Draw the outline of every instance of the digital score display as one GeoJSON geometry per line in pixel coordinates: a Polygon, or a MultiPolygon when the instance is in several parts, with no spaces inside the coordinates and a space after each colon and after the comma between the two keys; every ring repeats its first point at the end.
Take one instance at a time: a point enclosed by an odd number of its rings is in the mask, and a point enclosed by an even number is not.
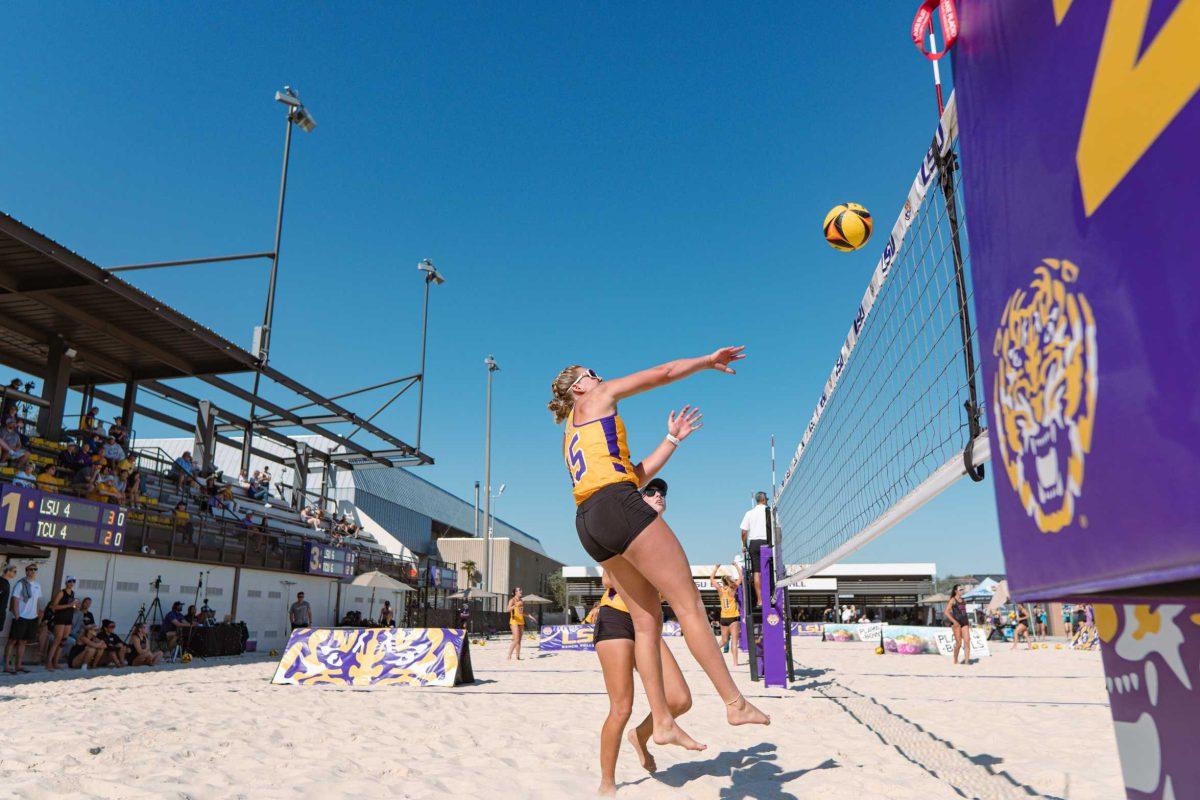
{"type": "Polygon", "coordinates": [[[0,536],[42,544],[121,552],[125,534],[126,511],[123,507],[67,496],[50,494],[36,489],[0,483],[0,536]]]}
{"type": "Polygon", "coordinates": [[[324,575],[335,577],[354,577],[357,554],[347,548],[331,545],[325,545],[318,543],[308,543],[308,558],[306,564],[306,571],[311,574],[324,575]]]}

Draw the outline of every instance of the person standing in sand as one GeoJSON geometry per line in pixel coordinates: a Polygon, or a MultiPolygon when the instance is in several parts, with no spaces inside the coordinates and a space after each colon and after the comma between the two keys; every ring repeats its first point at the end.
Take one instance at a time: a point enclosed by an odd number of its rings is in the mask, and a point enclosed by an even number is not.
{"type": "Polygon", "coordinates": [[[950,597],[944,610],[944,614],[951,624],[954,638],[953,656],[952,663],[959,664],[958,657],[961,647],[964,651],[963,665],[968,665],[970,661],[970,649],[971,649],[969,620],[965,603],[962,598],[962,585],[954,585],[950,597]]]}
{"type": "Polygon", "coordinates": [[[512,659],[514,652],[518,661],[521,660],[521,645],[525,627],[524,604],[522,597],[522,591],[521,587],[516,587],[513,595],[507,603],[507,610],[509,614],[509,622],[512,639],[508,653],[508,660],[512,659]]]}
{"type": "Polygon", "coordinates": [[[1015,622],[1011,649],[1016,650],[1022,634],[1026,642],[1026,649],[1031,649],[1031,639],[1029,631],[1030,623],[1030,615],[1028,609],[1024,604],[1018,603],[1016,607],[1016,618],[1015,622]]]}
{"type": "MultiPolygon", "coordinates": [[[[623,731],[631,716],[633,697],[634,648],[636,634],[629,611],[609,574],[606,570],[601,576],[606,591],[595,610],[595,650],[600,660],[606,689],[610,700],[610,709],[601,730],[600,756],[601,768],[601,784],[597,793],[605,797],[616,793],[615,770],[623,731]]],[[[690,690],[675,657],[661,637],[659,643],[666,699],[672,716],[677,719],[690,709],[692,702],[690,690]]],[[[649,714],[627,736],[645,770],[653,774],[657,768],[655,758],[647,749],[653,730],[653,716],[649,714]]],[[[646,503],[660,515],[666,510],[666,482],[656,478],[648,483],[642,494],[646,503]]]]}
{"type": "Polygon", "coordinates": [[[721,565],[715,565],[710,579],[718,594],[720,605],[719,623],[721,632],[720,637],[720,645],[724,651],[727,646],[730,652],[733,666],[739,666],[738,656],[739,654],[740,618],[737,601],[737,588],[742,582],[741,578],[735,579],[720,573],[721,565]]]}
{"type": "Polygon", "coordinates": [[[565,423],[563,453],[577,506],[576,527],[583,548],[613,578],[630,611],[636,633],[635,646],[636,661],[653,715],[653,740],[659,744],[673,744],[693,750],[705,749],[675,723],[666,700],[660,651],[662,616],[660,591],[676,615],[689,650],[706,673],[726,707],[729,724],[769,724],[770,719],[742,696],[729,672],[714,639],[684,551],[671,528],[644,503],[637,489],[655,475],[680,442],[679,430],[700,425],[699,414],[686,407],[677,419],[673,411],[668,415],[668,435],[643,462],[635,465],[630,458],[625,426],[616,408],[620,400],[666,385],[708,369],[734,374],[730,364],[744,358],[743,347],[724,347],[706,356],[676,360],[607,382],[590,369],[577,365],[564,367],[551,383],[552,398],[548,406],[557,424],[565,423]]]}

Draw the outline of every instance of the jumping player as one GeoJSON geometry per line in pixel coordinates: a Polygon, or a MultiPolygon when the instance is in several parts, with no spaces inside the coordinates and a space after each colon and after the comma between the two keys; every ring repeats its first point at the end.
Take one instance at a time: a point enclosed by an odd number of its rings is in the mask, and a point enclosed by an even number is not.
{"type": "Polygon", "coordinates": [[[722,565],[714,565],[710,581],[714,586],[718,594],[720,605],[719,621],[721,633],[720,647],[724,650],[727,645],[732,657],[732,665],[738,666],[740,626],[740,616],[736,598],[737,588],[742,582],[740,578],[733,578],[719,573],[722,565]]]}
{"type": "Polygon", "coordinates": [[[743,347],[724,347],[707,356],[673,361],[605,383],[593,370],[576,365],[564,368],[552,382],[552,399],[548,406],[558,424],[566,421],[563,449],[577,507],[576,527],[582,546],[613,578],[629,608],[635,631],[635,655],[653,717],[653,737],[656,744],[673,744],[694,750],[705,749],[676,724],[666,701],[660,652],[662,613],[658,595],[660,591],[678,618],[688,647],[725,703],[729,724],[769,724],[769,718],[742,697],[721,656],[691,575],[688,559],[671,528],[642,500],[637,488],[651,478],[680,443],[679,430],[699,425],[698,415],[682,412],[677,419],[673,412],[668,416],[669,434],[642,463],[635,465],[630,459],[624,424],[616,409],[620,400],[682,379],[708,368],[733,375],[731,363],[744,358],[743,347]]]}
{"type": "MultiPolygon", "coordinates": [[[[633,692],[634,649],[635,633],[629,612],[607,571],[602,576],[605,593],[587,619],[595,625],[594,639],[596,652],[601,662],[606,689],[610,699],[610,709],[602,728],[600,752],[601,768],[601,784],[597,793],[605,797],[616,792],[615,769],[620,747],[621,734],[631,715],[633,692]]],[[[691,693],[678,664],[666,643],[660,640],[660,652],[667,703],[673,716],[677,718],[691,708],[691,693]]],[[[652,773],[657,770],[656,761],[647,747],[653,728],[653,715],[649,715],[626,736],[635,750],[644,769],[652,773]]],[[[641,491],[645,502],[661,514],[666,511],[666,482],[656,477],[641,491]]]]}

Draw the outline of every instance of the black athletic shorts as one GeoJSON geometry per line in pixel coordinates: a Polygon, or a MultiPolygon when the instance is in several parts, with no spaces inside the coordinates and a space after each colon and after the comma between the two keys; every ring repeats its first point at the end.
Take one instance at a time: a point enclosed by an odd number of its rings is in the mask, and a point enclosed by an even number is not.
{"type": "Polygon", "coordinates": [[[620,639],[634,640],[634,630],[631,615],[610,606],[600,606],[594,628],[593,642],[620,639]]]}
{"type": "Polygon", "coordinates": [[[584,550],[597,562],[602,562],[615,556],[623,554],[631,542],[657,518],[657,511],[646,503],[634,483],[624,481],[601,488],[578,506],[576,520],[577,533],[584,550]]]}
{"type": "Polygon", "coordinates": [[[740,617],[719,617],[719,623],[721,628],[726,628],[732,623],[736,623],[740,622],[740,617]]]}
{"type": "Polygon", "coordinates": [[[761,571],[761,560],[760,547],[766,545],[766,542],[762,540],[752,540],[748,542],[748,548],[750,559],[749,573],[752,575],[760,575],[761,571]]]}
{"type": "Polygon", "coordinates": [[[26,619],[17,617],[13,621],[10,631],[9,638],[14,641],[29,642],[36,642],[38,638],[39,619],[26,619]]]}

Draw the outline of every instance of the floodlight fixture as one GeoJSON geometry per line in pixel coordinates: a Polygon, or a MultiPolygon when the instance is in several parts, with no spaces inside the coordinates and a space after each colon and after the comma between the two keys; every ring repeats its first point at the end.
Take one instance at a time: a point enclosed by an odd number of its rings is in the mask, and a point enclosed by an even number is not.
{"type": "Polygon", "coordinates": [[[431,282],[439,285],[445,283],[445,278],[435,267],[430,259],[426,258],[419,262],[417,266],[419,270],[426,273],[425,277],[426,283],[431,282]]]}

